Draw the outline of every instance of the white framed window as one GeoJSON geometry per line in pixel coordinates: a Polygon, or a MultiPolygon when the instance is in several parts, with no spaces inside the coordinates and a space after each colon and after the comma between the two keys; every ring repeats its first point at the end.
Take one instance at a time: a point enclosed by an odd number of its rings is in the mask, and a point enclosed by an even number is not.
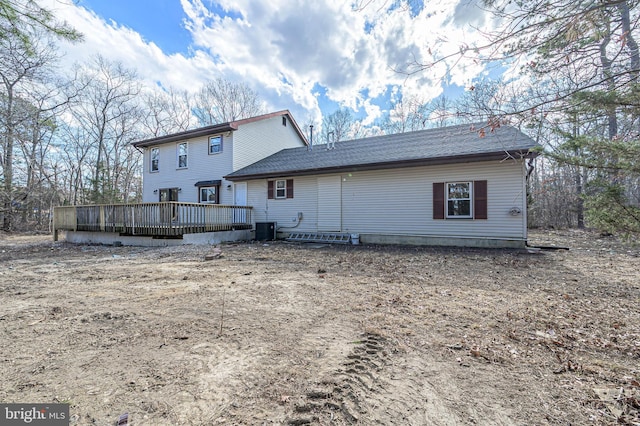
{"type": "Polygon", "coordinates": [[[287,198],[287,191],[286,180],[276,180],[275,191],[275,198],[278,199],[287,198]]]}
{"type": "Polygon", "coordinates": [[[267,183],[267,199],[290,199],[294,198],[294,179],[282,179],[280,180],[269,180],[267,183]]]}
{"type": "Polygon", "coordinates": [[[452,182],[446,184],[446,218],[473,218],[472,209],[472,182],[452,182]]]}
{"type": "Polygon", "coordinates": [[[188,166],[188,145],[187,141],[182,143],[178,143],[177,146],[177,168],[180,169],[187,168],[188,166]]]}
{"type": "Polygon", "coordinates": [[[150,153],[150,172],[158,172],[159,170],[159,148],[151,148],[150,153]]]}
{"type": "Polygon", "coordinates": [[[211,155],[213,154],[217,154],[222,152],[222,135],[217,135],[219,136],[215,136],[209,137],[209,149],[208,153],[211,155]]]}
{"type": "Polygon", "coordinates": [[[217,192],[217,186],[209,186],[207,187],[200,187],[200,203],[216,204],[218,203],[217,192]]]}

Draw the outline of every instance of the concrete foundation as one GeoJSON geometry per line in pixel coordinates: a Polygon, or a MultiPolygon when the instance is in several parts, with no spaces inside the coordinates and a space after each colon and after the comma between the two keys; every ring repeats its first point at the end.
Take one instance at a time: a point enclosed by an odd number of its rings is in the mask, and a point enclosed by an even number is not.
{"type": "Polygon", "coordinates": [[[411,245],[434,246],[464,247],[483,248],[507,248],[518,249],[525,248],[526,240],[510,239],[492,239],[472,238],[450,237],[419,236],[403,235],[373,234],[364,234],[360,233],[360,242],[366,244],[388,244],[411,245]]]}
{"type": "Polygon", "coordinates": [[[237,230],[235,231],[226,231],[190,234],[185,234],[182,239],[156,239],[146,236],[122,236],[118,233],[93,232],[75,231],[59,231],[59,238],[69,243],[86,244],[94,244],[117,245],[155,247],[159,247],[183,245],[213,245],[226,242],[249,240],[252,238],[252,231],[248,230],[237,230]]]}
{"type": "MultiPolygon", "coordinates": [[[[185,234],[182,239],[156,239],[144,236],[122,236],[117,233],[66,231],[59,231],[61,239],[71,243],[88,244],[96,244],[159,247],[183,245],[213,245],[227,242],[253,240],[254,231],[248,230],[237,230],[203,233],[185,234]]],[[[360,234],[359,242],[363,244],[386,244],[432,246],[466,247],[481,248],[500,248],[521,249],[526,247],[526,240],[510,239],[492,239],[449,237],[419,236],[380,234],[360,234]]],[[[278,233],[278,238],[287,238],[287,233],[278,233]]]]}
{"type": "Polygon", "coordinates": [[[184,244],[206,244],[211,245],[218,244],[222,242],[245,241],[253,239],[254,231],[248,230],[238,230],[234,231],[223,231],[204,233],[185,234],[183,238],[184,244]]]}

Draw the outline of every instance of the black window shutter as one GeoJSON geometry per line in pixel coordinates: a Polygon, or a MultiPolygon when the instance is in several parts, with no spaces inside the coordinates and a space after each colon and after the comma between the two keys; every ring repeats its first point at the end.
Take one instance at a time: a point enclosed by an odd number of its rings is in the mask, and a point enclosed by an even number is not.
{"type": "Polygon", "coordinates": [[[442,181],[441,183],[433,183],[433,219],[445,219],[445,185],[442,181]]]}
{"type": "Polygon", "coordinates": [[[268,181],[268,199],[274,199],[274,181],[268,181]]]}
{"type": "Polygon", "coordinates": [[[474,202],[474,219],[488,219],[488,201],[487,180],[479,180],[474,182],[473,194],[474,202]]]}
{"type": "Polygon", "coordinates": [[[294,196],[294,192],[293,179],[287,179],[286,182],[286,198],[293,198],[294,196]]]}

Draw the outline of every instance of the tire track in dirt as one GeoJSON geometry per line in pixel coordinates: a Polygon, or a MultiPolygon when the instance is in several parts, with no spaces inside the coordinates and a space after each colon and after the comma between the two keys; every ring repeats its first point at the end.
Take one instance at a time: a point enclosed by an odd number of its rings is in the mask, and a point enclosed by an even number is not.
{"type": "Polygon", "coordinates": [[[340,369],[335,371],[332,378],[321,380],[316,387],[306,392],[293,407],[293,411],[287,420],[287,424],[292,425],[321,424],[350,424],[358,422],[370,409],[371,394],[379,391],[380,384],[377,376],[388,360],[390,343],[383,337],[374,333],[365,333],[343,363],[340,369]]]}
{"type": "MultiPolygon", "coordinates": [[[[364,333],[340,366],[298,398],[289,411],[284,424],[295,426],[304,425],[345,425],[362,424],[366,425],[439,426],[466,424],[508,425],[513,423],[508,409],[500,404],[502,398],[498,397],[493,405],[475,403],[472,395],[461,390],[455,385],[461,380],[473,380],[468,377],[481,371],[461,370],[460,377],[448,374],[447,369],[421,352],[399,349],[394,340],[375,333],[364,333]]],[[[479,383],[479,392],[492,390],[479,383]]],[[[498,395],[500,389],[493,389],[498,395]]]]}

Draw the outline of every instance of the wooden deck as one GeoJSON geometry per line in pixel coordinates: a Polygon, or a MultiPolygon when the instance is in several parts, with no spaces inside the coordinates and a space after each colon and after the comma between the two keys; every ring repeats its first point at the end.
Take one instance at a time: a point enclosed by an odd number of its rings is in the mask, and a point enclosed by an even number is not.
{"type": "Polygon", "coordinates": [[[160,203],[149,203],[106,205],[63,206],[54,208],[54,240],[58,239],[58,230],[120,233],[122,235],[150,236],[160,238],[180,238],[183,234],[223,231],[253,229],[252,207],[248,206],[218,205],[176,202],[164,202],[160,203]]]}

